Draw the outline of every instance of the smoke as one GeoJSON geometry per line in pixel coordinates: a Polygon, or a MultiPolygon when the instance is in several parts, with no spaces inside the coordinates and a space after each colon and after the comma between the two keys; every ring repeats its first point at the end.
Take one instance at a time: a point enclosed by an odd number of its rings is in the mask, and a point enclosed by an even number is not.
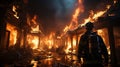
{"type": "Polygon", "coordinates": [[[73,13],[76,6],[75,5],[77,1],[78,0],[29,0],[28,6],[28,8],[29,6],[28,11],[31,15],[32,16],[36,14],[37,15],[38,15],[40,21],[41,21],[40,23],[43,28],[45,33],[50,33],[52,31],[58,31],[60,30],[68,24],[69,24],[70,21],[73,13]]]}

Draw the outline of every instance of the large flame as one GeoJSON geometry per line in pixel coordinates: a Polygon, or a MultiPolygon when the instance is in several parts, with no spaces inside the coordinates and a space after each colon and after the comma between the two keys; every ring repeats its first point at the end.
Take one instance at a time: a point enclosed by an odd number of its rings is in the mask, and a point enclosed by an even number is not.
{"type": "Polygon", "coordinates": [[[6,28],[9,32],[10,30],[10,41],[9,45],[12,46],[16,44],[17,38],[17,32],[16,28],[12,25],[8,23],[7,24],[6,28]]]}
{"type": "Polygon", "coordinates": [[[83,0],[78,0],[78,6],[75,11],[75,12],[72,17],[72,19],[70,23],[70,25],[66,26],[63,31],[65,32],[69,30],[74,30],[78,25],[78,17],[83,11],[84,13],[83,0]]]}
{"type": "MultiPolygon", "coordinates": [[[[73,30],[77,28],[78,26],[78,16],[82,13],[84,12],[83,0],[78,0],[78,6],[75,11],[75,12],[72,17],[72,19],[69,26],[66,26],[63,31],[64,31],[63,36],[64,34],[65,33],[69,30],[73,30]]],[[[66,54],[71,53],[69,52],[74,52],[77,51],[72,48],[76,47],[76,40],[77,39],[73,38],[73,44],[72,42],[73,46],[71,45],[71,41],[68,37],[68,42],[67,42],[65,50],[64,50],[66,54]]]]}

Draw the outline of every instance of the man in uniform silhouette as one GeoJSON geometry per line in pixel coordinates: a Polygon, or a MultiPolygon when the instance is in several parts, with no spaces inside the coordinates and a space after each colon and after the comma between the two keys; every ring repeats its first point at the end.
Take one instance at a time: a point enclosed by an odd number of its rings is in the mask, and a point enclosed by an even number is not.
{"type": "Polygon", "coordinates": [[[93,32],[94,25],[92,24],[94,23],[89,22],[88,23],[87,22],[85,26],[86,28],[86,32],[81,36],[78,48],[78,60],[80,61],[81,58],[83,58],[83,62],[82,66],[85,67],[92,67],[90,66],[95,67],[104,67],[103,63],[104,64],[107,65],[108,63],[108,53],[105,45],[102,38],[97,34],[95,33],[97,32],[93,32]]]}

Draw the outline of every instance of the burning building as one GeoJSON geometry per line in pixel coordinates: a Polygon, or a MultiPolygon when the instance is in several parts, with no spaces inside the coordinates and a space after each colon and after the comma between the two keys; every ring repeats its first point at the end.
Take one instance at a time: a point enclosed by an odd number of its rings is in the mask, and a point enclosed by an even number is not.
{"type": "Polygon", "coordinates": [[[24,7],[20,5],[24,5],[22,2],[22,0],[19,4],[17,1],[10,4],[12,5],[8,6],[11,7],[7,9],[5,16],[5,21],[4,21],[6,24],[5,28],[6,30],[6,38],[7,48],[11,46],[16,46],[14,45],[19,46],[20,46],[21,40],[21,36],[23,32],[25,26],[22,26],[27,24],[25,22],[27,21],[25,20],[26,18],[25,15],[26,17],[26,13],[25,11],[24,13],[20,11],[25,9],[24,8],[24,7]],[[7,30],[9,32],[7,35],[7,30]]]}
{"type": "MultiPolygon", "coordinates": [[[[85,32],[84,25],[89,21],[95,22],[94,23],[95,27],[95,31],[102,37],[105,43],[107,48],[108,48],[108,52],[110,56],[110,61],[112,65],[119,64],[120,64],[120,60],[119,56],[120,56],[119,52],[120,44],[119,45],[120,39],[119,41],[120,36],[119,27],[120,27],[119,23],[120,13],[119,15],[120,9],[120,1],[116,0],[113,1],[115,2],[111,5],[106,5],[105,9],[100,11],[98,10],[99,11],[90,10],[89,12],[89,16],[85,18],[81,21],[79,21],[79,17],[85,10],[85,8],[83,4],[83,0],[77,0],[78,4],[72,16],[72,18],[69,25],[65,25],[67,26],[61,31],[63,32],[55,32],[51,31],[51,33],[46,35],[43,31],[44,30],[41,23],[43,21],[39,21],[38,15],[34,14],[32,17],[27,11],[26,6],[27,0],[23,0],[26,2],[24,4],[23,1],[18,2],[16,1],[12,3],[10,3],[9,8],[0,5],[0,8],[3,8],[3,11],[4,15],[1,12],[0,19],[1,17],[0,22],[4,22],[0,24],[0,48],[8,48],[12,46],[23,47],[29,47],[35,50],[37,49],[41,51],[45,51],[47,54],[48,52],[51,57],[51,53],[55,53],[67,55],[64,59],[65,59],[65,63],[67,63],[66,58],[72,59],[70,60],[76,60],[76,58],[74,59],[73,55],[76,56],[79,42],[81,35],[85,32]],[[3,19],[2,17],[4,16],[5,15],[5,16],[3,19]],[[4,13],[5,10],[6,13],[4,13]]],[[[59,60],[61,59],[60,57],[59,60]]]]}

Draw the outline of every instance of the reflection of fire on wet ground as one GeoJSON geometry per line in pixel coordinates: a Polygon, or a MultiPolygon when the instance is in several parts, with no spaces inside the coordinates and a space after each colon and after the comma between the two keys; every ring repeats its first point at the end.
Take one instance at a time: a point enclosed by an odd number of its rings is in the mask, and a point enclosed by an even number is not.
{"type": "Polygon", "coordinates": [[[80,64],[78,63],[77,59],[78,58],[74,55],[69,54],[71,55],[61,55],[56,53],[50,52],[45,52],[47,53],[39,52],[39,51],[35,53],[39,53],[37,54],[36,55],[34,58],[31,62],[31,64],[35,64],[34,65],[33,67],[65,67],[63,66],[68,67],[72,66],[79,67],[80,64]],[[40,54],[43,53],[42,55],[40,54]]]}

